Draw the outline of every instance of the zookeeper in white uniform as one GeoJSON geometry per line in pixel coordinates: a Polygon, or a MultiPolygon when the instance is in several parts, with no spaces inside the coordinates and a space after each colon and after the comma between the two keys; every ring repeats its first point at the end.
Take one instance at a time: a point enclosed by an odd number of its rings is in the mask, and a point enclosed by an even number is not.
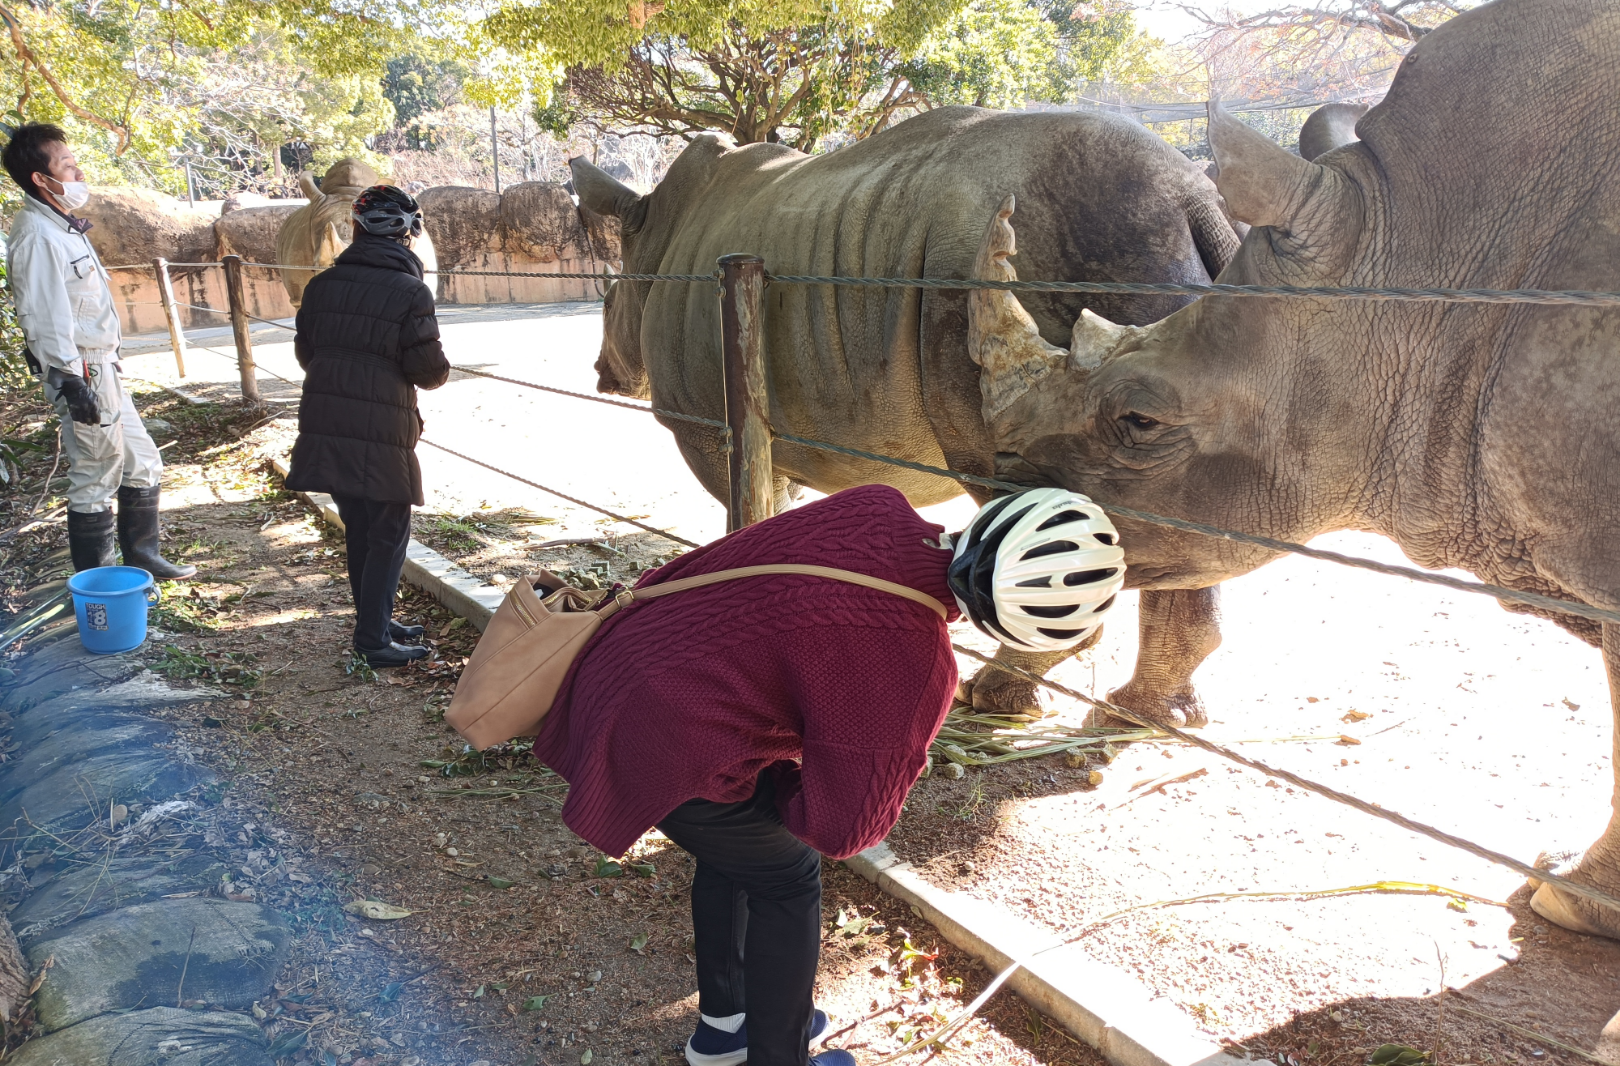
{"type": "Polygon", "coordinates": [[[161,580],[192,577],[197,568],[172,564],[160,555],[158,518],[162,459],[120,379],[119,351],[121,332],[106,271],[86,234],[92,223],[71,214],[89,200],[89,190],[62,128],[34,122],[18,128],[0,154],[0,164],[26,195],[6,241],[9,279],[30,359],[61,419],[63,452],[70,463],[67,522],[74,570],[115,564],[114,533],[125,565],[142,567],[161,580]]]}

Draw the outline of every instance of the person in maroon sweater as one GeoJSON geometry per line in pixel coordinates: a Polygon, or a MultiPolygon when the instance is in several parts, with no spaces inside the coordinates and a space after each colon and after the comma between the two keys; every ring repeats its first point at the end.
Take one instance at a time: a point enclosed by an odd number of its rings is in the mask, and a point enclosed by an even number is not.
{"type": "MultiPolygon", "coordinates": [[[[743,566],[792,562],[844,569],[904,585],[939,602],[940,610],[890,592],[818,576],[768,575],[723,582],[636,604],[610,618],[575,662],[534,742],[534,754],[571,784],[562,817],[572,830],[607,854],[620,855],[653,825],[698,861],[691,891],[701,1019],[685,1051],[692,1066],[803,1066],[829,1023],[811,997],[820,949],[820,857],[842,859],[880,842],[894,825],[950,704],[958,678],[945,621],[965,615],[994,638],[1025,649],[1074,647],[1095,629],[1123,581],[1123,559],[1107,517],[1085,497],[1057,489],[1033,490],[992,501],[954,541],[920,517],[892,487],[853,488],[728,535],[643,576],[641,586],[743,566]]],[[[854,1066],[847,1051],[816,1055],[817,1066],[854,1066]]]]}

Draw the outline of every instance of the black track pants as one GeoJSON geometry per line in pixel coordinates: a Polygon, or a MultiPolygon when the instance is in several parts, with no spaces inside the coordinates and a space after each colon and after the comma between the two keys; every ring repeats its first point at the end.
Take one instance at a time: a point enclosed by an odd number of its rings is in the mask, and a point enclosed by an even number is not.
{"type": "Polygon", "coordinates": [[[775,791],[768,774],[761,777],[754,797],[732,805],[692,799],[658,823],[663,833],[698,861],[691,891],[700,1012],[721,1018],[746,1011],[749,1066],[805,1066],[812,1013],[814,980],[819,960],[821,901],[821,856],[785,829],[775,806],[775,791]]]}
{"type": "Polygon", "coordinates": [[[345,528],[348,573],[356,609],[354,647],[373,651],[387,647],[391,641],[388,624],[392,617],[395,596],[410,536],[411,505],[407,503],[371,501],[354,497],[333,495],[345,528]]]}

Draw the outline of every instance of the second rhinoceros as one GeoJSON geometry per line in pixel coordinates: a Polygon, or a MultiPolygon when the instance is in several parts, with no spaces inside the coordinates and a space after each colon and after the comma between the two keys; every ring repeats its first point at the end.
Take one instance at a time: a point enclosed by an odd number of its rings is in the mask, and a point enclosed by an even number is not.
{"type": "MultiPolygon", "coordinates": [[[[1009,292],[978,291],[971,302],[973,352],[983,365],[983,401],[1003,477],[1075,488],[1105,502],[1296,542],[1340,528],[1383,532],[1421,566],[1465,568],[1498,585],[1620,612],[1620,310],[1611,303],[1580,306],[1209,296],[1144,329],[1085,314],[1064,351],[1041,341],[1046,324],[1023,313],[1009,292]]],[[[1387,97],[1354,125],[1356,139],[1307,162],[1214,108],[1209,119],[1220,189],[1234,215],[1254,225],[1221,282],[1269,286],[1620,291],[1620,96],[1620,5],[1610,0],[1496,0],[1465,12],[1426,35],[1403,60],[1387,97]]],[[[1140,522],[1120,521],[1131,584],[1164,589],[1210,586],[1271,559],[1268,550],[1140,522]]],[[[1537,913],[1569,929],[1620,938],[1620,912],[1543,881],[1530,901],[1537,913]]],[[[1579,882],[1620,896],[1620,811],[1599,840],[1567,872],[1579,882]]],[[[1557,613],[1550,616],[1601,649],[1613,696],[1620,701],[1620,626],[1557,613]]],[[[989,222],[977,272],[986,279],[1009,277],[1010,202],[989,222]]],[[[1046,222],[1024,219],[1018,198],[1020,243],[1046,222]]]]}
{"type": "MultiPolygon", "coordinates": [[[[778,275],[967,278],[989,213],[1011,189],[1033,220],[1023,257],[1027,276],[1044,279],[1206,283],[1226,265],[1239,239],[1204,171],[1140,125],[1097,113],[1007,113],[949,106],[926,113],[844,149],[813,157],[773,143],[732,148],[711,134],[694,139],[651,193],[642,196],[580,158],[570,164],[582,206],[621,219],[626,273],[709,274],[722,254],[751,251],[778,275]]],[[[763,311],[771,423],[776,430],[972,474],[990,475],[996,449],[979,408],[979,371],[967,352],[967,299],[962,291],[778,284],[766,290],[763,311]]],[[[607,293],[598,389],[650,399],[660,408],[713,418],[724,415],[718,307],[712,284],[622,281],[607,293]]],[[[1137,710],[1174,722],[1197,721],[1186,664],[1199,662],[1216,637],[1212,590],[1151,595],[1143,606],[1143,651],[1127,697],[1137,710]]],[[[920,506],[956,496],[961,486],[935,476],[778,442],[772,448],[780,507],[791,482],[828,492],[863,483],[892,483],[920,506]]],[[[1025,301],[1050,341],[1067,344],[1070,324],[1088,302],[1121,321],[1146,325],[1187,302],[1176,296],[1085,297],[1051,292],[1025,301]]],[[[697,478],[719,499],[727,498],[727,464],[719,436],[703,426],[671,422],[678,445],[697,478]]],[[[973,702],[981,708],[1025,709],[1033,704],[1033,686],[1002,671],[976,681],[973,702]]],[[[1044,671],[1054,660],[1004,655],[1001,660],[1044,671]]]]}

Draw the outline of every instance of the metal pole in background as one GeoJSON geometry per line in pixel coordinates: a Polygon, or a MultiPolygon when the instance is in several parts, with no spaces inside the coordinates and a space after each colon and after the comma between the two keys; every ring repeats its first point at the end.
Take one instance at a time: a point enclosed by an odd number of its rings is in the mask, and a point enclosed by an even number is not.
{"type": "Polygon", "coordinates": [[[184,165],[187,185],[187,193],[188,205],[194,207],[195,203],[194,181],[191,161],[187,160],[184,165]]]}
{"type": "Polygon", "coordinates": [[[765,263],[760,256],[733,253],[717,260],[721,274],[721,330],[726,423],[730,426],[732,447],[729,456],[730,497],[728,511],[729,532],[771,516],[773,504],[773,479],[768,399],[763,350],[762,296],[765,283],[765,263]]]}
{"type": "Polygon", "coordinates": [[[490,105],[490,122],[495,193],[500,194],[501,188],[496,120],[496,112],[495,105],[490,105]]]}
{"type": "Polygon", "coordinates": [[[179,376],[182,380],[185,376],[184,358],[186,345],[172,286],[166,259],[157,257],[153,262],[162,303],[168,323],[179,376]]]}
{"type": "Polygon", "coordinates": [[[248,318],[245,308],[245,297],[242,274],[242,258],[233,254],[223,257],[230,314],[239,368],[241,390],[244,402],[256,405],[260,403],[248,318]]]}

